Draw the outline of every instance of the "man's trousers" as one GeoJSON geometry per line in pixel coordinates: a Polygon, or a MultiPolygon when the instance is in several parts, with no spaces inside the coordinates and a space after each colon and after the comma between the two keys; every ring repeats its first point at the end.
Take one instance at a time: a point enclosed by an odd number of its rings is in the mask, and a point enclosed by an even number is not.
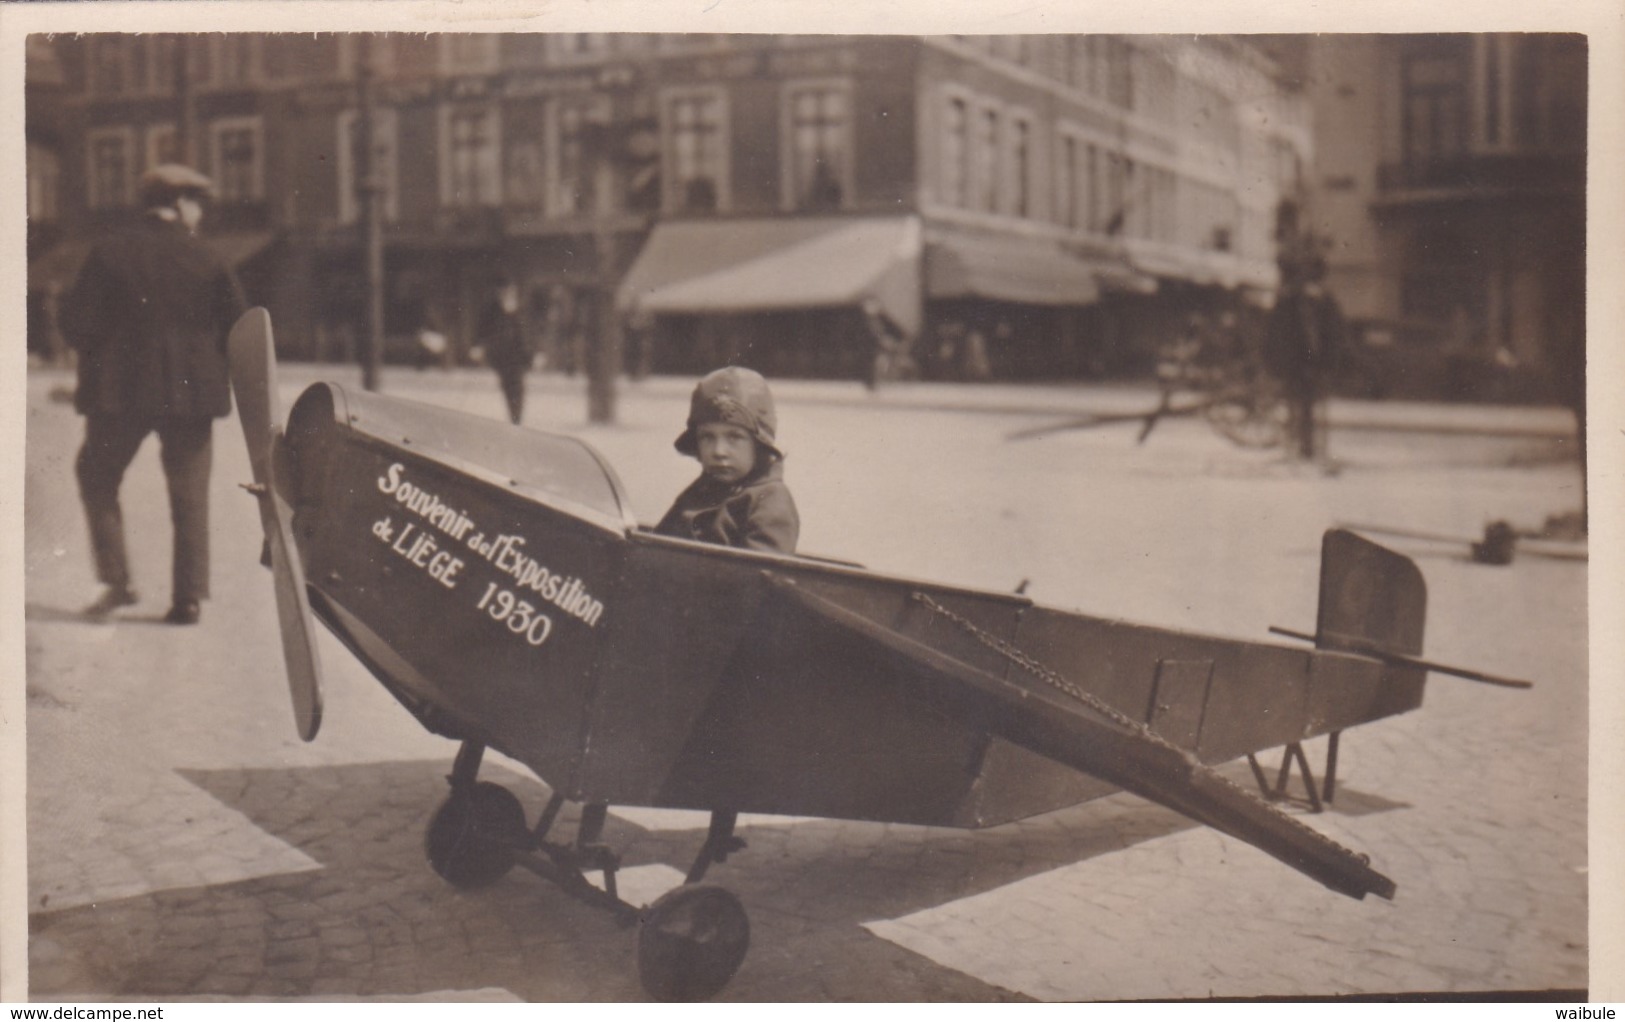
{"type": "Polygon", "coordinates": [[[209,486],[212,456],[212,418],[161,418],[93,413],[86,418],[86,438],[76,460],[76,473],[88,521],[98,579],[109,586],[127,587],[131,582],[118,492],[124,475],[148,433],[157,431],[161,446],[160,457],[167,484],[174,535],[172,581],[173,603],[200,600],[209,595],[209,486]]]}

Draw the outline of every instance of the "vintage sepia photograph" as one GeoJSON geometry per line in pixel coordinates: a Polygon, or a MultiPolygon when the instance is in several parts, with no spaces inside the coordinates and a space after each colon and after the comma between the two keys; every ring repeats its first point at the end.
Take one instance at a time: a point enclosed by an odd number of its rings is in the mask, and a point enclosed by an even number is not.
{"type": "Polygon", "coordinates": [[[444,20],[130,21],[109,16],[18,32],[19,268],[20,653],[10,843],[7,1001],[878,1002],[1599,1000],[1593,836],[1592,683],[1598,579],[1589,541],[1615,507],[1588,498],[1588,340],[1599,281],[1587,190],[1596,62],[1619,57],[1576,21],[1544,29],[1133,31],[967,19],[957,32],[898,32],[891,21],[713,32],[444,20]]]}

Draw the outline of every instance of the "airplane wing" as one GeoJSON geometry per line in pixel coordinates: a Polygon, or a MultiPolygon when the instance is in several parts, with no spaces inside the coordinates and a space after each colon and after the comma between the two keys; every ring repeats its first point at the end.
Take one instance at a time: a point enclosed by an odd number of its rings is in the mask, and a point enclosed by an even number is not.
{"type": "Polygon", "coordinates": [[[1068,702],[1063,696],[1045,697],[919,642],[864,615],[814,593],[784,575],[774,574],[768,579],[776,596],[842,633],[844,641],[866,645],[875,656],[890,663],[899,682],[942,711],[1050,759],[1133,792],[1251,844],[1336,891],[1360,899],[1370,892],[1391,900],[1396,889],[1392,880],[1370,868],[1367,858],[1341,846],[1233,784],[1142,725],[1087,696],[1068,702]]]}

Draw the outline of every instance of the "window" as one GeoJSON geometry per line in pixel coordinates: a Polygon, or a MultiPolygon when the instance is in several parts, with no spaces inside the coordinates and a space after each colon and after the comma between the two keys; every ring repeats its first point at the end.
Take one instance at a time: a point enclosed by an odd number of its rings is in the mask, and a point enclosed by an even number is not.
{"type": "Polygon", "coordinates": [[[1402,60],[1404,155],[1408,163],[1422,163],[1460,153],[1464,148],[1465,92],[1464,61],[1454,52],[1409,53],[1402,60]]]}
{"type": "Polygon", "coordinates": [[[561,33],[556,36],[556,51],[559,56],[566,58],[582,58],[604,53],[608,50],[608,35],[604,33],[561,33]]]}
{"type": "Polygon", "coordinates": [[[953,97],[948,100],[943,136],[941,195],[944,202],[956,208],[966,208],[969,204],[969,146],[968,141],[969,113],[966,99],[953,97]]]}
{"type": "Polygon", "coordinates": [[[558,102],[554,108],[554,127],[555,143],[551,150],[554,157],[551,175],[553,185],[549,211],[554,217],[592,212],[596,203],[595,163],[587,134],[593,125],[605,125],[608,120],[608,111],[603,100],[576,100],[558,102]]]}
{"type": "Polygon", "coordinates": [[[487,107],[443,107],[442,181],[441,196],[443,205],[458,207],[500,205],[500,164],[497,110],[487,107]]]}
{"type": "Polygon", "coordinates": [[[1145,175],[1132,158],[1125,158],[1123,162],[1123,209],[1125,225],[1124,235],[1131,237],[1148,237],[1149,196],[1145,187],[1145,175]]]}
{"type": "Polygon", "coordinates": [[[263,195],[262,180],[261,126],[259,118],[224,118],[211,124],[211,159],[218,199],[227,203],[259,200],[263,195]]]}
{"type": "Polygon", "coordinates": [[[680,210],[714,210],[726,206],[726,171],[723,104],[721,94],[713,90],[670,93],[665,108],[670,172],[664,176],[668,183],[667,208],[680,210]]]}
{"type": "Polygon", "coordinates": [[[1101,169],[1101,152],[1095,144],[1087,145],[1085,165],[1086,179],[1083,186],[1085,224],[1090,231],[1098,231],[1102,229],[1110,214],[1103,211],[1105,200],[1101,169]]]}
{"type": "Polygon", "coordinates": [[[1277,188],[1285,193],[1295,191],[1300,187],[1302,174],[1302,161],[1298,153],[1283,139],[1271,139],[1270,145],[1277,188]]]}
{"type": "Polygon", "coordinates": [[[1025,65],[1031,61],[1031,52],[1030,39],[1023,35],[1002,35],[992,38],[992,52],[997,56],[1014,63],[1025,65]]]}
{"type": "Polygon", "coordinates": [[[658,48],[660,37],[658,33],[622,33],[608,37],[615,51],[623,53],[642,53],[653,52],[658,48]]]}
{"type": "Polygon", "coordinates": [[[170,34],[151,36],[150,55],[151,65],[148,89],[158,93],[170,93],[174,91],[178,72],[178,57],[180,37],[170,34]]]}
{"type": "Polygon", "coordinates": [[[1484,103],[1486,120],[1485,127],[1486,139],[1492,146],[1502,141],[1502,47],[1504,40],[1499,37],[1489,37],[1476,40],[1483,49],[1485,69],[1484,103]]]}
{"type": "Polygon", "coordinates": [[[101,95],[117,95],[135,91],[136,84],[130,63],[130,44],[135,37],[119,35],[106,35],[93,38],[91,48],[91,70],[92,92],[101,95]]]}
{"type": "Polygon", "coordinates": [[[1068,59],[1068,83],[1092,96],[1099,97],[1106,95],[1109,70],[1109,55],[1117,41],[1099,35],[1080,35],[1071,37],[1068,59]]]}
{"type": "Polygon", "coordinates": [[[547,176],[542,144],[538,139],[531,137],[509,137],[506,146],[506,174],[503,189],[505,205],[529,211],[540,211],[545,208],[547,189],[547,176]]]}
{"type": "Polygon", "coordinates": [[[1174,69],[1161,54],[1148,49],[1132,50],[1131,77],[1131,93],[1137,112],[1160,122],[1171,122],[1174,118],[1176,81],[1174,69]]]}
{"type": "Polygon", "coordinates": [[[145,165],[149,168],[165,163],[180,162],[177,130],[174,124],[148,126],[146,132],[146,148],[145,165]]]}
{"type": "Polygon", "coordinates": [[[212,37],[214,48],[212,63],[215,73],[213,79],[216,85],[225,86],[243,85],[254,81],[257,76],[257,41],[255,37],[245,34],[220,34],[212,37]]]}
{"type": "MultiPolygon", "coordinates": [[[[1179,224],[1178,211],[1178,189],[1176,176],[1171,170],[1158,168],[1155,172],[1155,184],[1157,191],[1156,220],[1153,226],[1153,235],[1161,241],[1176,241],[1179,224]]],[[[1226,225],[1215,230],[1213,240],[1214,247],[1228,252],[1232,243],[1233,225],[1226,225]]]]}
{"type": "Polygon", "coordinates": [[[441,62],[444,69],[449,72],[479,72],[494,71],[499,67],[500,45],[500,36],[488,34],[449,33],[442,36],[441,62]]]}
{"type": "Polygon", "coordinates": [[[1076,88],[1088,91],[1090,86],[1092,37],[1079,35],[1066,36],[1065,62],[1066,66],[1066,82],[1076,88]]]}
{"type": "Polygon", "coordinates": [[[1105,203],[1103,208],[1104,218],[1100,228],[1108,235],[1117,235],[1122,233],[1127,215],[1125,187],[1125,169],[1123,157],[1110,152],[1106,157],[1105,203]]]}
{"type": "Polygon", "coordinates": [[[378,78],[389,78],[395,75],[400,62],[399,55],[398,37],[388,33],[358,33],[338,36],[340,44],[336,57],[338,61],[337,77],[349,80],[356,78],[364,61],[370,64],[373,74],[378,78]]]}
{"type": "Polygon", "coordinates": [[[131,93],[139,93],[147,91],[149,87],[149,62],[152,45],[155,37],[144,35],[130,35],[123,39],[125,54],[125,91],[131,93]]]}
{"type": "Polygon", "coordinates": [[[995,109],[987,108],[978,114],[974,149],[976,162],[975,189],[975,208],[981,211],[992,212],[996,210],[999,184],[999,153],[1000,113],[995,109]]]}
{"type": "Polygon", "coordinates": [[[1079,182],[1079,157],[1080,143],[1076,136],[1068,134],[1060,134],[1056,160],[1055,191],[1055,221],[1062,226],[1072,228],[1079,226],[1078,186],[1079,182]]]}
{"type": "MultiPolygon", "coordinates": [[[[399,216],[398,139],[397,115],[393,108],[375,109],[373,116],[373,173],[380,192],[380,207],[383,220],[391,223],[399,216]]],[[[359,219],[361,208],[358,188],[360,129],[360,117],[356,110],[342,112],[338,118],[337,169],[339,177],[339,218],[341,223],[353,223],[359,219]]]]}
{"type": "Polygon", "coordinates": [[[1125,109],[1133,108],[1134,102],[1133,57],[1134,48],[1122,39],[1115,37],[1106,37],[1104,41],[1105,61],[1105,93],[1108,101],[1125,109]]]}
{"type": "Polygon", "coordinates": [[[28,218],[32,221],[51,221],[56,219],[59,211],[60,161],[55,150],[35,143],[29,143],[27,147],[27,186],[28,218]]]}
{"type": "Polygon", "coordinates": [[[88,159],[88,205],[94,209],[105,209],[126,206],[132,202],[133,161],[134,149],[132,131],[128,128],[92,130],[87,136],[88,159]]]}
{"type": "Polygon", "coordinates": [[[1072,132],[1063,130],[1058,136],[1056,160],[1055,205],[1055,221],[1065,227],[1077,229],[1094,229],[1100,220],[1095,208],[1096,199],[1095,172],[1096,147],[1072,132]]]}
{"type": "Polygon", "coordinates": [[[265,77],[274,80],[314,80],[333,77],[339,70],[339,46],[337,36],[305,33],[280,33],[263,37],[261,48],[262,71],[265,77]]]}
{"type": "Polygon", "coordinates": [[[1006,208],[1016,216],[1025,218],[1031,215],[1031,125],[1029,119],[1018,117],[1011,119],[1009,160],[1006,165],[1009,177],[1005,190],[1007,199],[1006,208]]]}
{"type": "Polygon", "coordinates": [[[838,209],[849,202],[852,184],[850,97],[848,89],[842,84],[811,84],[788,87],[785,94],[788,152],[785,160],[787,205],[796,209],[838,209]]]}

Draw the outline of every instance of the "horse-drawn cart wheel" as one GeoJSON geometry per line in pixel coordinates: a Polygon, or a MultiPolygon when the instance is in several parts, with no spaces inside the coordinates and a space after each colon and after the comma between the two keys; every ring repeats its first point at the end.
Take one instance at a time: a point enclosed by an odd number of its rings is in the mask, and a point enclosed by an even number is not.
{"type": "Polygon", "coordinates": [[[459,888],[477,888],[493,883],[511,870],[516,858],[515,846],[526,834],[524,811],[518,799],[507,789],[495,783],[481,781],[462,791],[455,790],[439,808],[430,822],[426,836],[426,852],[431,867],[446,881],[459,888]]]}
{"type": "Polygon", "coordinates": [[[1218,394],[1204,407],[1204,414],[1210,424],[1224,436],[1239,446],[1262,449],[1280,446],[1285,438],[1290,419],[1290,407],[1274,384],[1256,383],[1250,386],[1233,388],[1218,394]]]}
{"type": "Polygon", "coordinates": [[[638,941],[639,976],[646,991],[659,1001],[699,1001],[713,996],[728,983],[744,959],[749,943],[749,923],[745,912],[737,897],[719,886],[704,884],[690,884],[674,889],[655,901],[643,914],[638,941]]]}

